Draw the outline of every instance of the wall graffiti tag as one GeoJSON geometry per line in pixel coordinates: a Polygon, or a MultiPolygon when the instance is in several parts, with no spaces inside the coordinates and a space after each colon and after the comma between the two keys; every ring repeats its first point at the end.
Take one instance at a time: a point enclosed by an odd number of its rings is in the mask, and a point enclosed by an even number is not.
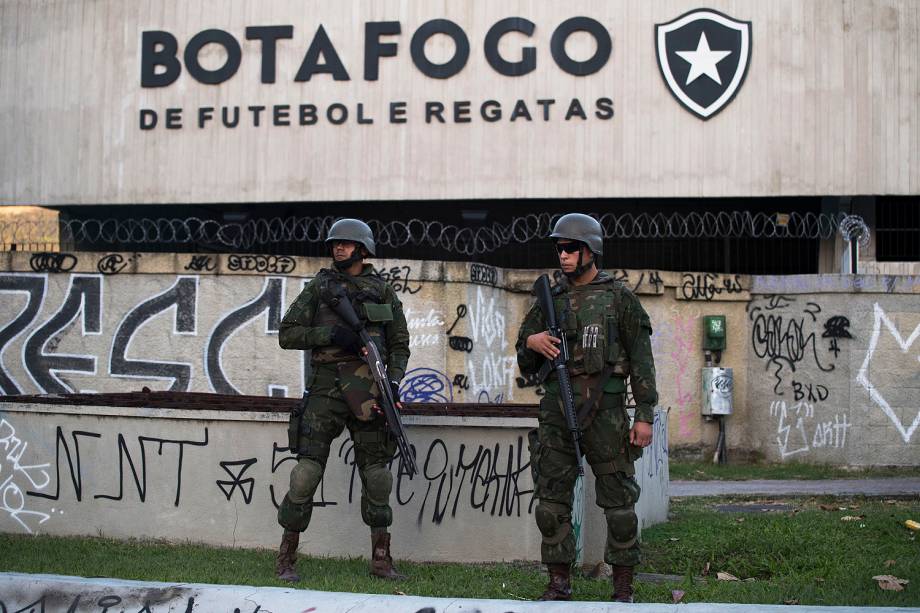
{"type": "MultiPolygon", "coordinates": [[[[914,369],[920,368],[920,351],[916,350],[911,353],[915,343],[920,336],[920,324],[905,338],[880,304],[875,302],[873,312],[873,329],[864,359],[855,380],[863,387],[873,402],[878,405],[897,430],[905,444],[910,443],[912,436],[920,425],[920,407],[916,408],[916,415],[912,415],[913,409],[906,411],[906,421],[893,409],[885,395],[886,389],[881,389],[877,382],[870,381],[870,368],[880,341],[883,330],[887,330],[895,346],[908,358],[906,362],[914,369]]],[[[892,381],[887,388],[897,388],[902,381],[892,381]]],[[[915,408],[920,402],[915,402],[915,408]]]]}
{"type": "Polygon", "coordinates": [[[296,260],[289,256],[236,254],[231,254],[227,256],[227,270],[233,272],[248,272],[278,274],[288,274],[294,271],[296,267],[296,260]]]}
{"type": "Polygon", "coordinates": [[[129,349],[141,328],[152,319],[169,310],[173,311],[173,334],[196,334],[198,283],[198,277],[178,277],[172,287],[161,293],[138,304],[119,324],[114,334],[109,364],[109,372],[112,376],[149,379],[158,379],[171,381],[169,391],[188,391],[191,383],[192,364],[157,360],[132,359],[128,357],[129,349]]]}
{"type": "Polygon", "coordinates": [[[54,352],[46,353],[46,349],[53,339],[79,317],[82,323],[82,336],[101,334],[102,310],[102,275],[81,275],[73,274],[70,279],[70,284],[66,298],[58,311],[28,337],[23,348],[23,357],[27,371],[34,384],[44,393],[66,393],[76,391],[60,377],[60,373],[96,374],[96,357],[85,355],[67,355],[54,352]]]}
{"type": "Polygon", "coordinates": [[[32,271],[40,273],[65,273],[74,269],[78,262],[77,256],[67,253],[53,253],[43,252],[34,254],[30,257],[29,264],[32,271]]]}
{"type": "Polygon", "coordinates": [[[791,317],[785,314],[776,314],[772,311],[778,308],[772,300],[767,308],[749,305],[748,315],[751,322],[751,344],[756,357],[767,358],[767,369],[774,368],[772,373],[776,382],[773,391],[778,395],[784,394],[780,388],[784,368],[788,368],[791,372],[795,372],[806,359],[810,359],[821,372],[831,372],[835,369],[835,364],[823,364],[817,349],[817,332],[809,330],[809,324],[813,324],[821,308],[817,303],[807,302],[800,317],[791,317]]]}

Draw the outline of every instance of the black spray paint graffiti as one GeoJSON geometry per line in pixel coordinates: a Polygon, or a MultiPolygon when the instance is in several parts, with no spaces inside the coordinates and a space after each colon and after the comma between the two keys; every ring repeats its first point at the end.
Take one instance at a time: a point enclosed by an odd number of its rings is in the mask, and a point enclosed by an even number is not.
{"type": "MultiPolygon", "coordinates": [[[[446,518],[455,518],[461,505],[493,517],[514,516],[531,513],[535,500],[532,489],[522,489],[522,474],[530,484],[530,467],[529,454],[525,454],[523,438],[519,436],[515,444],[507,444],[507,454],[497,442],[494,447],[460,445],[453,458],[446,443],[440,438],[434,440],[421,457],[413,445],[418,465],[422,467],[421,475],[425,493],[420,503],[417,519],[418,525],[425,521],[440,525],[446,518]]],[[[407,476],[398,453],[391,464],[397,468],[395,495],[398,506],[408,506],[416,496],[415,487],[409,495],[405,492],[412,480],[407,476]]],[[[339,446],[339,456],[352,469],[348,498],[349,503],[353,502],[356,491],[360,492],[360,482],[354,462],[353,443],[348,438],[339,446]]]]}
{"type": "MultiPolygon", "coordinates": [[[[798,318],[786,317],[782,314],[764,313],[776,309],[757,307],[749,308],[749,319],[753,322],[751,336],[752,347],[756,355],[761,358],[768,358],[767,371],[772,366],[776,367],[773,373],[776,380],[773,390],[778,396],[784,394],[779,388],[783,381],[782,376],[783,367],[787,367],[793,372],[806,358],[811,357],[818,368],[824,372],[834,371],[835,365],[822,365],[817,350],[816,332],[806,333],[807,319],[813,323],[817,320],[816,316],[821,310],[821,306],[809,301],[801,311],[805,314],[798,318]]],[[[771,298],[771,304],[779,299],[789,304],[795,300],[776,296],[771,298]]]]}
{"type": "Polygon", "coordinates": [[[71,271],[78,263],[76,256],[66,253],[36,253],[31,256],[29,263],[31,269],[35,272],[62,273],[71,271]]]}
{"type": "MultiPolygon", "coordinates": [[[[97,357],[93,355],[67,355],[54,353],[62,339],[73,334],[76,320],[80,318],[83,326],[75,331],[84,336],[102,334],[102,313],[103,275],[72,274],[69,279],[70,285],[58,310],[29,334],[17,356],[38,392],[67,393],[76,391],[70,383],[60,377],[58,373],[97,375],[97,357]]],[[[173,310],[173,334],[196,335],[198,278],[194,276],[179,276],[171,288],[138,304],[123,318],[114,331],[109,355],[99,358],[108,360],[110,376],[162,379],[170,382],[170,391],[189,390],[192,364],[129,357],[138,332],[149,321],[165,311],[173,310]]],[[[284,289],[284,278],[268,278],[259,297],[226,315],[214,328],[207,345],[204,371],[212,388],[222,393],[240,393],[226,379],[220,361],[222,347],[232,335],[263,311],[268,311],[265,334],[278,333],[284,289]]],[[[0,330],[0,392],[8,394],[24,393],[22,385],[14,379],[2,359],[7,348],[34,323],[43,310],[47,288],[47,277],[13,274],[0,276],[0,293],[26,296],[25,304],[17,315],[0,330]]],[[[310,370],[307,357],[304,371],[310,370]]]]}
{"type": "Polygon", "coordinates": [[[97,263],[97,271],[104,275],[113,275],[119,273],[143,255],[136,253],[132,254],[129,258],[125,259],[123,255],[118,253],[114,253],[101,257],[97,263]]]}
{"type": "Polygon", "coordinates": [[[470,279],[471,283],[490,286],[495,286],[497,283],[497,279],[498,275],[495,267],[477,263],[472,263],[470,266],[470,279]]]}
{"type": "Polygon", "coordinates": [[[470,384],[467,375],[463,374],[455,374],[452,384],[455,389],[457,389],[458,394],[463,392],[465,390],[469,390],[470,384]]]}
{"type": "Polygon", "coordinates": [[[265,334],[277,334],[280,326],[284,288],[284,278],[267,278],[262,293],[256,298],[225,317],[215,328],[208,342],[206,352],[206,373],[212,388],[216,393],[233,394],[241,394],[239,390],[231,384],[224,373],[222,362],[222,354],[225,343],[231,336],[248,322],[267,311],[265,334]]]}
{"type": "Polygon", "coordinates": [[[376,274],[387,282],[397,294],[402,293],[415,294],[421,290],[421,284],[417,282],[411,283],[409,278],[412,273],[411,267],[407,266],[393,267],[387,270],[375,270],[376,274]]]}
{"type": "Polygon", "coordinates": [[[27,299],[25,305],[17,316],[0,331],[0,391],[10,395],[23,393],[21,389],[16,383],[3,364],[2,355],[5,348],[24,331],[37,315],[40,309],[45,292],[46,277],[38,276],[17,276],[0,276],[0,293],[24,294],[27,299]]]}
{"type": "MultiPolygon", "coordinates": [[[[290,462],[297,463],[297,457],[291,453],[291,448],[273,443],[271,474],[274,474],[285,464],[290,462]]],[[[314,501],[310,504],[314,507],[337,506],[337,502],[327,500],[324,492],[325,479],[321,479],[317,491],[314,495],[314,501]]],[[[280,498],[274,487],[274,484],[270,484],[268,489],[270,497],[275,509],[279,508],[285,492],[281,492],[280,498]]]]}
{"type": "Polygon", "coordinates": [[[717,296],[723,294],[737,294],[743,291],[740,279],[740,275],[736,275],[732,278],[728,277],[722,278],[720,283],[716,283],[720,276],[712,273],[699,274],[683,273],[681,288],[683,298],[687,300],[700,300],[711,301],[717,296]]]}
{"type": "Polygon", "coordinates": [[[837,315],[830,318],[824,324],[824,332],[821,338],[830,338],[829,351],[834,353],[834,356],[837,357],[840,351],[837,340],[842,338],[849,339],[853,338],[849,331],[850,321],[844,316],[837,315]]]}
{"type": "Polygon", "coordinates": [[[467,316],[468,308],[465,304],[459,304],[456,309],[456,318],[452,324],[445,333],[449,336],[456,326],[460,320],[467,316]]]}
{"type": "Polygon", "coordinates": [[[518,388],[536,387],[535,394],[538,396],[544,396],[545,391],[539,379],[537,374],[527,374],[525,375],[516,377],[516,384],[518,388]]]}
{"type": "MultiPolygon", "coordinates": [[[[616,280],[627,286],[634,292],[638,292],[643,283],[653,287],[654,293],[661,293],[664,284],[658,271],[641,272],[638,279],[634,284],[630,280],[629,272],[624,269],[615,269],[607,272],[616,280]]],[[[557,284],[561,279],[561,274],[557,270],[554,277],[557,284]]]]}
{"type": "Polygon", "coordinates": [[[229,502],[235,491],[239,489],[246,505],[251,503],[253,496],[255,480],[252,476],[243,480],[243,476],[249,468],[257,462],[257,458],[248,458],[248,459],[236,461],[220,461],[219,463],[222,469],[229,475],[232,480],[217,480],[216,483],[226,497],[229,502]]]}
{"type": "Polygon", "coordinates": [[[792,385],[794,400],[797,401],[807,400],[808,402],[813,403],[826,400],[829,395],[829,391],[827,387],[820,384],[804,383],[793,380],[792,385]]]}
{"type": "MultiPolygon", "coordinates": [[[[162,458],[165,445],[177,445],[175,492],[174,506],[178,507],[180,502],[185,446],[207,447],[209,438],[208,428],[204,427],[203,440],[183,440],[144,436],[137,436],[138,449],[133,456],[129,449],[126,437],[120,432],[117,437],[118,471],[118,494],[94,494],[92,498],[120,501],[124,498],[125,465],[127,462],[140,502],[146,502],[147,492],[147,443],[154,443],[157,456],[162,458]]],[[[68,444],[62,428],[58,426],[56,431],[55,488],[54,493],[27,490],[26,495],[53,500],[59,500],[61,493],[61,455],[62,447],[66,457],[71,481],[75,497],[78,502],[83,500],[83,468],[81,451],[78,436],[101,440],[103,436],[99,433],[72,430],[73,452],[68,444]]]]}
{"type": "Polygon", "coordinates": [[[233,272],[253,272],[275,274],[290,274],[296,267],[296,260],[290,256],[260,255],[247,255],[231,254],[227,256],[227,270],[233,272]]]}
{"type": "Polygon", "coordinates": [[[164,311],[173,309],[175,334],[194,334],[196,330],[197,277],[179,277],[174,285],[166,291],[139,304],[120,323],[114,335],[110,359],[110,374],[115,376],[164,379],[172,380],[170,391],[188,391],[191,379],[191,365],[183,363],[138,360],[127,358],[128,350],[136,333],[144,324],[164,311]]]}
{"type": "MultiPolygon", "coordinates": [[[[137,591],[121,596],[110,594],[100,597],[96,594],[76,594],[71,601],[62,593],[52,590],[26,605],[20,607],[11,601],[9,607],[0,599],[0,613],[43,613],[47,611],[66,611],[72,613],[91,610],[95,613],[124,613],[138,607],[137,613],[154,613],[160,611],[177,613],[181,610],[176,605],[176,600],[185,601],[184,613],[192,613],[196,606],[194,596],[185,596],[191,590],[187,588],[171,587],[164,589],[141,591],[145,597],[141,599],[137,591]]],[[[255,613],[260,610],[260,605],[256,605],[255,613]]]]}
{"type": "Polygon", "coordinates": [[[212,256],[204,255],[196,255],[191,257],[189,261],[183,269],[187,271],[200,272],[209,272],[215,270],[218,264],[213,260],[212,256]]]}
{"type": "Polygon", "coordinates": [[[48,321],[29,336],[24,346],[23,355],[26,368],[34,383],[43,393],[69,393],[75,391],[57,376],[56,372],[84,373],[93,376],[96,372],[96,358],[92,356],[49,354],[44,353],[46,344],[71,324],[78,316],[82,316],[82,335],[101,334],[101,275],[84,276],[76,274],[71,276],[69,289],[65,300],[60,308],[48,321]]]}
{"type": "Polygon", "coordinates": [[[474,345],[473,340],[467,337],[461,336],[451,336],[448,338],[449,346],[452,350],[470,353],[473,351],[474,345]]]}

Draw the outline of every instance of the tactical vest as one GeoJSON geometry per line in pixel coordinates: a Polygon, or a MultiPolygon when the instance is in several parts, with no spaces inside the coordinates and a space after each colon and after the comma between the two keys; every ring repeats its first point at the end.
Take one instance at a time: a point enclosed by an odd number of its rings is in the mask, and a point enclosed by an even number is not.
{"type": "MultiPolygon", "coordinates": [[[[391,304],[385,301],[386,282],[377,275],[369,274],[352,276],[325,269],[321,269],[316,278],[320,297],[313,319],[313,326],[327,326],[344,325],[340,318],[321,297],[330,283],[343,286],[355,310],[382,356],[387,356],[385,326],[394,319],[391,304]]],[[[311,362],[319,364],[360,360],[361,358],[334,345],[313,348],[311,362]]]]}
{"type": "Polygon", "coordinates": [[[629,375],[630,365],[627,352],[623,351],[619,335],[619,322],[615,306],[619,303],[622,284],[609,277],[605,281],[581,286],[569,287],[557,294],[553,302],[565,332],[570,352],[569,371],[572,377],[597,374],[608,368],[613,377],[620,381],[611,381],[615,387],[626,386],[622,379],[629,375]]]}

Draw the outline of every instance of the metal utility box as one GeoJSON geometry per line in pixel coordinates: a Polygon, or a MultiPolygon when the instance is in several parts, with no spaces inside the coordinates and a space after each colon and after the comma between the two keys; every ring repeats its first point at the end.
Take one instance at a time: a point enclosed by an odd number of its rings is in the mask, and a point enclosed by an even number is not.
{"type": "Polygon", "coordinates": [[[702,372],[702,416],[716,416],[732,414],[733,373],[732,368],[713,367],[703,367],[702,372]]]}
{"type": "Polygon", "coordinates": [[[727,335],[726,322],[726,317],[723,315],[710,315],[703,317],[704,331],[702,347],[704,351],[724,351],[726,347],[726,339],[727,335]]]}

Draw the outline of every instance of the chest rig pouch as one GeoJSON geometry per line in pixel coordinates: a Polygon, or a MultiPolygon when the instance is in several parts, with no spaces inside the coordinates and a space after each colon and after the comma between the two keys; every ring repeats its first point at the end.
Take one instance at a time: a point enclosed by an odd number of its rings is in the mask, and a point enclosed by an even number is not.
{"type": "MultiPolygon", "coordinates": [[[[319,285],[320,302],[313,321],[317,325],[346,325],[328,304],[326,296],[339,294],[343,289],[360,321],[382,356],[387,356],[385,325],[393,320],[392,306],[384,301],[384,281],[374,276],[349,277],[336,272],[323,270],[319,285]]],[[[329,346],[313,350],[313,361],[319,363],[335,363],[337,384],[343,399],[354,416],[361,421],[372,421],[377,418],[374,408],[379,391],[367,364],[358,356],[335,346],[329,346]]]]}
{"type": "Polygon", "coordinates": [[[572,375],[583,375],[575,378],[575,386],[579,388],[583,400],[578,412],[579,423],[587,424],[592,421],[603,393],[620,394],[626,391],[626,377],[629,373],[630,367],[627,355],[622,346],[619,333],[620,322],[617,315],[619,298],[618,284],[614,281],[596,284],[580,289],[571,306],[575,331],[572,375]]]}

